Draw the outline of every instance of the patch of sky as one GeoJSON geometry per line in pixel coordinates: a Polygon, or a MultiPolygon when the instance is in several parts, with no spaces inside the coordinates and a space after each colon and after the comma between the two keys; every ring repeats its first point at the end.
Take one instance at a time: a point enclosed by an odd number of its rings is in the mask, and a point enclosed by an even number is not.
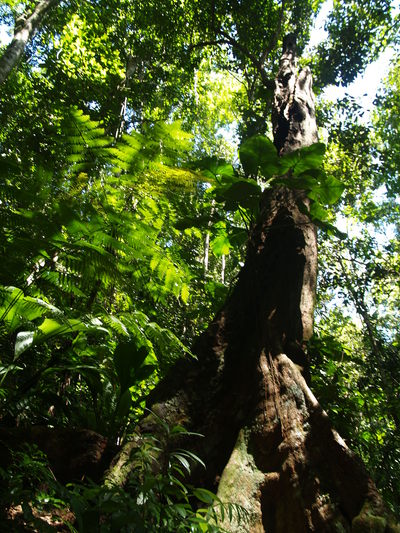
{"type": "MultiPolygon", "coordinates": [[[[370,122],[374,107],[374,100],[383,81],[387,76],[394,56],[394,49],[386,48],[380,55],[377,60],[369,64],[364,72],[360,73],[354,81],[346,87],[331,85],[324,89],[320,97],[324,101],[335,102],[347,96],[354,98],[364,111],[360,119],[364,123],[370,122]]],[[[326,21],[333,7],[333,0],[327,0],[322,6],[314,24],[310,41],[304,53],[309,53],[328,36],[325,26],[326,21]]],[[[336,221],[337,228],[351,237],[359,237],[363,226],[351,218],[338,214],[336,221]]],[[[382,246],[390,240],[394,239],[396,234],[396,227],[392,224],[385,224],[379,233],[373,225],[367,225],[368,229],[377,239],[378,245],[382,246]]],[[[377,204],[385,201],[386,191],[385,185],[373,192],[372,201],[377,204]]],[[[400,3],[394,0],[392,4],[393,13],[397,15],[400,11],[400,3]]],[[[328,140],[329,132],[323,127],[320,133],[323,141],[328,140]]]]}
{"type": "MultiPolygon", "coordinates": [[[[330,101],[334,102],[348,96],[355,98],[362,107],[364,111],[363,120],[365,123],[369,120],[374,107],[374,101],[378,90],[381,83],[388,73],[394,54],[394,50],[389,47],[384,50],[380,55],[377,60],[369,64],[363,73],[360,73],[354,81],[346,87],[342,86],[330,85],[325,88],[322,93],[321,98],[326,101],[330,101]]],[[[325,28],[325,24],[330,12],[333,8],[333,0],[327,0],[322,6],[315,21],[313,29],[311,33],[310,41],[305,51],[310,53],[313,48],[327,38],[328,34],[325,28]]],[[[393,1],[392,9],[394,14],[398,14],[400,10],[400,3],[393,1]]]]}
{"type": "Polygon", "coordinates": [[[11,42],[12,38],[12,34],[11,30],[9,26],[5,24],[0,24],[0,46],[5,46],[11,42]]]}
{"type": "Polygon", "coordinates": [[[377,60],[369,64],[363,73],[359,74],[355,80],[348,87],[330,85],[323,90],[323,99],[330,101],[336,101],[343,98],[347,95],[355,98],[362,107],[364,111],[362,119],[365,122],[369,121],[372,112],[374,108],[374,101],[379,88],[382,82],[387,75],[394,55],[393,48],[388,48],[382,52],[377,60]]]}

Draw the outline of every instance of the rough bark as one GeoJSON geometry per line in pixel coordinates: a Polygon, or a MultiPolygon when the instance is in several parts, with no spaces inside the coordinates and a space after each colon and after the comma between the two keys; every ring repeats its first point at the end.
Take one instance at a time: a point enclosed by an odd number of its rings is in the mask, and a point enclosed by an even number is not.
{"type": "MultiPolygon", "coordinates": [[[[253,230],[248,244],[247,257],[234,290],[223,308],[194,346],[197,361],[181,361],[154,392],[149,402],[152,410],[172,424],[179,423],[204,435],[194,449],[205,461],[207,469],[194,472],[194,482],[217,491],[222,501],[239,503],[249,511],[250,524],[225,523],[223,527],[232,532],[300,533],[310,531],[400,531],[389,519],[377,490],[362,464],[332,428],[328,418],[311,392],[303,376],[307,374],[307,358],[304,347],[312,332],[317,260],[316,231],[300,204],[307,204],[306,193],[281,187],[266,190],[263,194],[260,220],[253,230]]],[[[310,71],[306,69],[296,74],[295,40],[290,35],[286,40],[276,84],[273,124],[276,146],[281,154],[314,143],[317,139],[310,71]]],[[[122,483],[129,472],[129,445],[108,474],[108,481],[122,483]]],[[[151,416],[141,422],[141,430],[157,430],[151,416]]]]}
{"type": "Polygon", "coordinates": [[[31,39],[38,28],[42,25],[44,16],[49,9],[54,5],[58,3],[58,0],[40,0],[36,5],[32,13],[25,18],[22,18],[16,22],[13,38],[0,59],[0,84],[4,82],[13,68],[18,64],[24,52],[26,46],[31,39]]]}

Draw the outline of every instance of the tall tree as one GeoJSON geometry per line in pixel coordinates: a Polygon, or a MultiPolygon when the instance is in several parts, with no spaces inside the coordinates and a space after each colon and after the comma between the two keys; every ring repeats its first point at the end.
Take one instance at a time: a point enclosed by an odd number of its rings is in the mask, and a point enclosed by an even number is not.
{"type": "MultiPolygon", "coordinates": [[[[82,3],[60,3],[25,54],[25,58],[1,86],[1,209],[4,257],[1,282],[24,287],[25,293],[14,287],[2,289],[2,319],[6,326],[2,380],[9,398],[17,399],[10,408],[12,422],[25,417],[71,425],[88,424],[114,438],[123,434],[132,397],[142,399],[140,379],[155,367],[164,372],[163,359],[182,350],[177,338],[157,324],[179,326],[189,340],[197,326],[177,316],[177,300],[183,307],[189,296],[186,274],[176,268],[182,259],[195,264],[197,253],[173,225],[178,211],[194,218],[188,201],[154,193],[169,171],[164,163],[184,161],[176,149],[181,132],[168,140],[168,126],[155,123],[161,118],[183,115],[182,108],[191,110],[186,125],[192,127],[198,107],[192,95],[192,72],[202,56],[209,57],[211,69],[229,69],[245,86],[238,102],[241,138],[268,131],[267,116],[272,110],[275,147],[264,137],[251,138],[240,150],[246,178],[233,183],[235,200],[242,192],[261,191],[253,179],[262,165],[268,177],[257,224],[251,230],[246,262],[224,307],[194,346],[198,361],[181,361],[154,393],[149,405],[167,421],[182,423],[206,436],[197,451],[207,462],[207,472],[196,471],[193,478],[219,492],[221,498],[240,502],[250,510],[252,529],[280,531],[390,529],[383,506],[369,477],[332,428],[307,386],[308,363],[304,345],[311,335],[316,263],[316,233],[309,216],[320,218],[317,196],[331,196],[331,187],[325,182],[306,194],[317,182],[324,148],[317,141],[310,73],[306,68],[297,75],[293,39],[287,38],[280,62],[281,35],[296,29],[300,49],[305,43],[320,1],[216,1],[209,3],[164,1],[154,2],[95,0],[82,3]],[[91,406],[74,417],[71,405],[91,406]],[[103,343],[94,339],[107,328],[110,338],[103,343]],[[88,115],[103,122],[110,139],[88,115]],[[147,135],[120,135],[133,128],[147,135]],[[57,139],[61,130],[66,137],[61,147],[57,139]],[[54,342],[57,333],[67,341],[54,342]],[[94,410],[96,421],[88,421],[94,410]]],[[[330,38],[314,68],[320,85],[334,81],[350,82],[377,51],[391,11],[389,0],[336,3],[329,22],[330,38]]],[[[205,223],[208,232],[214,220],[224,225],[218,206],[211,204],[205,223]]],[[[123,478],[122,457],[110,475],[110,479],[123,478]]],[[[201,268],[191,270],[199,288],[203,282],[201,268]]],[[[154,428],[151,418],[142,422],[141,429],[154,428]]],[[[198,185],[196,195],[203,196],[205,187],[198,185]]],[[[197,319],[200,306],[190,308],[197,319]]],[[[182,169],[171,173],[183,179],[182,169]]],[[[227,248],[221,239],[219,252],[227,248]]],[[[237,178],[229,165],[230,178],[237,178]]]]}
{"type": "Polygon", "coordinates": [[[24,13],[17,21],[14,30],[14,36],[7,48],[0,59],[0,84],[4,82],[12,69],[18,64],[25,50],[25,48],[43,22],[44,17],[49,9],[54,5],[58,3],[58,0],[40,0],[34,7],[32,12],[24,13]]]}
{"type": "MultiPolygon", "coordinates": [[[[207,463],[207,472],[196,472],[195,477],[204,486],[217,488],[220,499],[242,504],[250,513],[250,525],[226,524],[231,531],[271,531],[282,532],[331,531],[394,531],[394,526],[372,481],[361,463],[331,426],[328,418],[309,389],[306,380],[308,362],[304,347],[312,334],[317,260],[316,230],[308,214],[310,203],[304,190],[285,186],[292,178],[292,170],[282,177],[282,185],[267,188],[262,195],[260,217],[249,238],[246,260],[234,290],[222,309],[194,346],[197,361],[181,361],[152,394],[150,404],[153,411],[172,424],[179,423],[206,436],[196,450],[207,463]]],[[[308,67],[297,73],[295,36],[289,34],[283,41],[283,51],[276,80],[273,119],[274,143],[280,155],[301,157],[301,152],[319,158],[311,74],[308,67]]],[[[124,452],[109,474],[108,480],[122,482],[128,470],[121,468],[127,456],[124,452]]],[[[141,423],[142,430],[153,426],[151,415],[141,423]]],[[[308,170],[305,156],[302,169],[308,170]]],[[[125,453],[135,444],[128,444],[125,453]]]]}

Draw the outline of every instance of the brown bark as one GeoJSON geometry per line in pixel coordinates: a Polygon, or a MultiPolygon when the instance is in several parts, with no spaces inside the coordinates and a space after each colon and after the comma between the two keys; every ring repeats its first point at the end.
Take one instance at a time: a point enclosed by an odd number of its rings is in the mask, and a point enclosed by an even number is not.
{"type": "MultiPolygon", "coordinates": [[[[246,525],[223,523],[227,530],[234,532],[300,533],[310,531],[394,531],[377,490],[361,463],[332,428],[326,415],[311,392],[302,374],[306,374],[307,360],[304,345],[312,333],[317,257],[316,231],[300,204],[307,204],[306,193],[281,187],[266,190],[263,194],[260,220],[253,230],[248,245],[246,261],[233,292],[223,308],[194,346],[197,361],[181,361],[154,392],[150,400],[151,409],[172,424],[179,423],[204,435],[195,450],[207,464],[207,470],[194,472],[193,481],[217,491],[222,501],[239,503],[249,511],[250,523],[246,525]]],[[[310,71],[306,69],[297,74],[294,39],[290,36],[286,39],[276,85],[273,121],[276,147],[283,153],[312,144],[317,139],[310,71]]],[[[125,459],[129,456],[129,445],[108,475],[108,481],[123,482],[130,471],[125,459]]],[[[141,423],[141,430],[157,430],[150,416],[141,423]]]]}
{"type": "Polygon", "coordinates": [[[17,22],[14,30],[14,34],[13,38],[0,59],[0,84],[4,82],[13,68],[18,64],[25,50],[26,46],[31,39],[38,28],[42,25],[44,16],[49,9],[59,1],[57,0],[40,0],[36,5],[32,13],[30,14],[19,23],[17,22]]]}

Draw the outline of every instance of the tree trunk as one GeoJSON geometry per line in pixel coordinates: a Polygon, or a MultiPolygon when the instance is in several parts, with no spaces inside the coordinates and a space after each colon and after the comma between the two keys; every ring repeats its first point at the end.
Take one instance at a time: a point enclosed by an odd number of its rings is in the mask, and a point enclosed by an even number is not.
{"type": "MultiPolygon", "coordinates": [[[[250,524],[224,523],[226,530],[234,532],[300,533],[310,531],[400,531],[391,523],[377,490],[361,463],[331,426],[328,418],[309,389],[305,379],[308,369],[305,345],[312,333],[317,261],[316,230],[301,207],[308,199],[303,191],[280,187],[265,190],[262,197],[261,216],[249,239],[246,261],[234,290],[223,308],[193,348],[198,360],[182,360],[156,389],[150,400],[151,410],[172,424],[179,423],[206,436],[193,447],[207,465],[206,471],[198,470],[193,473],[194,482],[217,492],[222,501],[240,504],[249,511],[250,524]]],[[[276,83],[273,121],[275,144],[281,154],[317,142],[311,75],[308,68],[297,74],[294,37],[288,36],[284,42],[284,48],[276,83]]],[[[109,473],[108,481],[123,482],[130,470],[125,460],[129,453],[128,445],[109,473]]],[[[141,422],[141,430],[156,430],[151,415],[141,422]]]]}
{"type": "Polygon", "coordinates": [[[25,18],[22,18],[16,22],[13,38],[0,59],[0,84],[4,82],[13,68],[18,64],[24,52],[26,46],[31,39],[38,28],[42,25],[44,16],[49,9],[55,4],[58,3],[58,0],[40,0],[36,5],[32,13],[25,18]]]}

